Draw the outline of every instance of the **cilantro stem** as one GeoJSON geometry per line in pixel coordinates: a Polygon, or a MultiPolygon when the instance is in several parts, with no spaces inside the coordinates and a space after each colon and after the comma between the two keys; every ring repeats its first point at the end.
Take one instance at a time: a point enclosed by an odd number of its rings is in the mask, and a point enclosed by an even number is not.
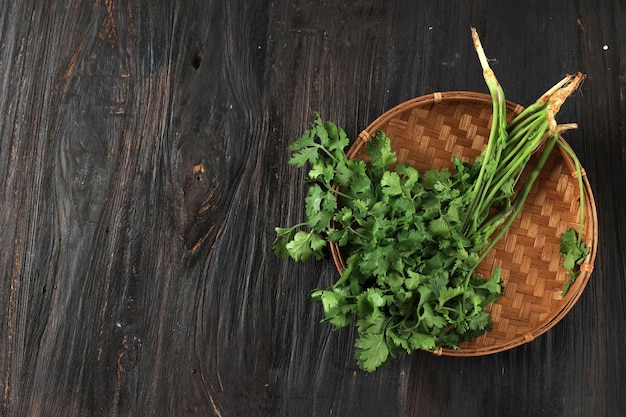
{"type": "Polygon", "coordinates": [[[461,229],[472,234],[476,231],[480,219],[484,210],[482,206],[487,190],[490,186],[499,163],[502,151],[506,142],[506,103],[503,90],[489,64],[483,49],[476,29],[472,27],[472,37],[483,71],[483,76],[491,95],[493,112],[491,130],[486,149],[483,154],[480,171],[476,180],[468,195],[473,199],[469,206],[461,229]]]}
{"type": "Polygon", "coordinates": [[[561,149],[563,149],[573,161],[576,171],[579,189],[579,224],[578,243],[582,242],[582,235],[584,228],[585,215],[584,200],[584,189],[583,174],[581,165],[579,159],[569,146],[567,146],[559,137],[558,143],[561,149]]]}
{"type": "Polygon", "coordinates": [[[559,141],[558,132],[556,131],[551,131],[548,141],[537,163],[531,172],[527,181],[514,201],[511,212],[506,222],[495,237],[493,237],[485,249],[484,249],[479,257],[479,264],[485,258],[488,253],[508,230],[510,226],[517,217],[521,210],[528,196],[533,185],[539,176],[547,160],[555,145],[559,141]]]}
{"type": "Polygon", "coordinates": [[[519,114],[516,116],[509,122],[508,127],[512,135],[514,130],[519,128],[519,127],[532,120],[533,115],[537,115],[541,113],[541,110],[546,109],[547,107],[545,102],[539,100],[527,107],[519,114]]]}
{"type": "Polygon", "coordinates": [[[314,144],[312,145],[321,150],[336,164],[338,164],[340,161],[323,145],[318,144],[316,143],[312,143],[314,144]]]}
{"type": "Polygon", "coordinates": [[[504,131],[503,122],[505,122],[504,94],[495,77],[493,82],[487,75],[492,73],[486,73],[486,79],[493,98],[493,120],[487,147],[483,154],[484,156],[478,176],[471,189],[468,193],[473,199],[467,211],[463,225],[462,230],[469,231],[470,234],[476,230],[481,213],[481,203],[484,199],[486,191],[490,185],[495,171],[494,165],[497,166],[501,155],[501,151],[502,147],[497,142],[502,140],[504,131]]]}
{"type": "Polygon", "coordinates": [[[528,115],[536,113],[542,108],[547,108],[548,104],[552,97],[556,93],[561,89],[571,84],[575,85],[575,87],[570,89],[572,91],[576,89],[583,77],[580,73],[576,76],[567,75],[560,81],[553,86],[531,105],[527,107],[510,122],[509,126],[513,127],[514,126],[522,121],[526,120],[528,115]]]}
{"type": "Polygon", "coordinates": [[[479,211],[485,214],[493,204],[495,196],[500,192],[504,185],[513,178],[518,177],[528,161],[533,151],[543,139],[546,130],[548,126],[548,122],[545,118],[536,120],[533,126],[538,126],[529,136],[526,140],[520,142],[511,153],[512,158],[505,158],[501,163],[497,170],[495,178],[495,185],[491,188],[490,192],[482,202],[479,211]]]}
{"type": "Polygon", "coordinates": [[[343,271],[340,277],[331,287],[333,289],[339,288],[342,285],[347,281],[353,269],[353,264],[349,262],[347,266],[343,271]]]}
{"type": "MultiPolygon", "coordinates": [[[[519,150],[523,148],[529,141],[532,142],[538,134],[540,140],[547,127],[546,123],[548,114],[547,109],[542,109],[540,112],[534,113],[522,124],[520,124],[508,132],[507,145],[505,152],[505,156],[502,161],[501,165],[505,164],[512,158],[518,154],[519,150]]],[[[534,146],[530,148],[534,151],[534,146]]]]}
{"type": "Polygon", "coordinates": [[[329,186],[325,184],[328,190],[337,195],[347,199],[352,200],[354,199],[354,197],[341,191],[336,187],[329,186]]]}
{"type": "Polygon", "coordinates": [[[352,227],[348,227],[348,230],[354,234],[355,235],[363,239],[367,239],[368,238],[364,235],[360,233],[355,229],[352,227]]]}

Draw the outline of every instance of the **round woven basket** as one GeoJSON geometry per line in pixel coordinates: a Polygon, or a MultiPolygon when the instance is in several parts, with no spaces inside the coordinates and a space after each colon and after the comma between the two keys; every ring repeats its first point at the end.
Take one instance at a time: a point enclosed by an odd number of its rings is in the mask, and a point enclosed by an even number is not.
{"type": "MultiPolygon", "coordinates": [[[[533,188],[521,212],[506,234],[494,247],[475,272],[489,277],[496,266],[501,268],[504,294],[488,308],[493,324],[492,330],[470,342],[463,342],[458,350],[441,348],[433,352],[438,355],[457,356],[479,356],[500,352],[530,342],[557,324],[576,303],[588,282],[595,260],[597,245],[597,213],[591,189],[583,170],[585,229],[582,237],[591,250],[581,267],[581,272],[565,296],[561,296],[562,290],[569,277],[562,266],[563,260],[559,253],[560,235],[568,227],[579,228],[579,189],[576,170],[573,162],[564,150],[555,148],[533,188]]],[[[473,161],[483,150],[489,137],[492,111],[492,100],[488,94],[468,92],[445,92],[427,95],[403,103],[386,112],[361,133],[348,152],[348,158],[365,158],[365,142],[379,130],[383,130],[391,139],[391,145],[400,162],[408,162],[421,172],[434,168],[453,168],[452,156],[457,155],[464,161],[473,161]]],[[[345,267],[344,257],[339,246],[332,242],[331,251],[337,269],[341,273],[345,267]]],[[[522,111],[524,107],[507,101],[507,111],[510,118],[522,111]]],[[[531,159],[526,170],[532,167],[535,161],[531,159]]]]}

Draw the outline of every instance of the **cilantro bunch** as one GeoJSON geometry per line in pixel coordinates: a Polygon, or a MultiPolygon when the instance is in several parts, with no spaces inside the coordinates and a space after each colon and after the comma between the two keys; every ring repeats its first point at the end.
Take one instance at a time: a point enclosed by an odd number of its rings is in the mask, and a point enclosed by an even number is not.
{"type": "MultiPolygon", "coordinates": [[[[461,342],[475,338],[491,328],[490,316],[485,310],[503,291],[499,268],[494,268],[491,277],[480,277],[474,271],[478,265],[520,212],[526,198],[553,148],[560,143],[559,134],[565,127],[556,125],[554,115],[566,97],[578,86],[580,76],[569,78],[561,82],[509,123],[506,122],[506,104],[503,91],[489,68],[476,35],[474,39],[493,102],[493,118],[491,134],[486,149],[474,162],[463,162],[455,156],[452,169],[431,170],[421,173],[407,163],[399,163],[384,132],[378,131],[366,146],[367,159],[349,159],[344,152],[350,141],[345,132],[333,123],[322,121],[319,115],[311,128],[289,147],[293,154],[288,164],[301,168],[307,166],[309,186],[305,201],[307,221],[290,227],[277,227],[274,249],[277,256],[302,261],[312,258],[321,259],[329,242],[336,242],[347,256],[346,266],[339,279],[330,288],[313,290],[312,298],[322,304],[326,321],[338,329],[355,322],[359,335],[355,344],[355,357],[362,370],[372,371],[401,354],[423,349],[429,350],[441,347],[458,348],[461,342]],[[520,187],[515,187],[531,155],[541,146],[543,151],[525,183],[520,187]]],[[[573,279],[588,250],[577,233],[568,230],[560,250],[573,279]]]]}
{"type": "Polygon", "coordinates": [[[349,142],[344,131],[330,122],[322,122],[318,115],[315,125],[289,148],[295,152],[289,163],[300,168],[309,163],[308,177],[311,182],[306,200],[307,222],[287,228],[276,228],[277,236],[274,247],[278,256],[302,260],[312,257],[321,258],[327,243],[333,241],[346,248],[346,268],[337,282],[329,288],[314,291],[311,296],[323,305],[326,321],[339,328],[349,325],[355,319],[360,336],[356,343],[357,361],[362,368],[371,371],[404,351],[409,352],[418,349],[433,349],[439,346],[457,347],[460,342],[479,335],[490,327],[490,317],[483,309],[498,297],[502,290],[498,268],[490,280],[472,274],[480,259],[479,252],[488,243],[485,234],[477,233],[468,237],[461,232],[462,216],[469,203],[467,194],[479,172],[478,166],[455,160],[455,173],[446,169],[428,171],[422,175],[408,164],[398,164],[388,137],[380,130],[367,145],[368,161],[347,158],[343,150],[349,142]]]}

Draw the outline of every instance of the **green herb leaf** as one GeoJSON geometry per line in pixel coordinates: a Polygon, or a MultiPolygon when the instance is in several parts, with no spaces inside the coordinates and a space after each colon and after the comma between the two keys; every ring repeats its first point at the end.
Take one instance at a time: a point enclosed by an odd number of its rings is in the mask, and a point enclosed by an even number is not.
{"type": "Polygon", "coordinates": [[[565,296],[571,285],[579,275],[580,271],[580,266],[589,254],[590,249],[579,237],[575,230],[570,227],[561,234],[561,240],[559,252],[564,259],[563,266],[570,278],[566,283],[562,291],[562,296],[565,296]]]}
{"type": "Polygon", "coordinates": [[[359,335],[355,343],[355,355],[358,364],[364,371],[372,372],[389,360],[389,348],[385,339],[385,335],[384,331],[385,325],[385,318],[381,316],[376,316],[359,320],[357,324],[359,335]]]}
{"type": "Polygon", "coordinates": [[[323,255],[320,250],[326,245],[326,241],[316,232],[312,231],[310,232],[298,231],[290,242],[285,245],[286,248],[290,257],[297,261],[303,261],[312,256],[318,259],[321,259],[323,255]]]}
{"type": "Polygon", "coordinates": [[[275,254],[279,257],[285,259],[289,258],[289,252],[286,247],[287,243],[292,239],[295,232],[294,228],[287,228],[275,227],[276,237],[273,246],[275,254]]]}
{"type": "Polygon", "coordinates": [[[403,194],[403,189],[400,183],[400,176],[395,172],[385,171],[380,182],[382,190],[385,195],[392,196],[397,196],[403,194]]]}

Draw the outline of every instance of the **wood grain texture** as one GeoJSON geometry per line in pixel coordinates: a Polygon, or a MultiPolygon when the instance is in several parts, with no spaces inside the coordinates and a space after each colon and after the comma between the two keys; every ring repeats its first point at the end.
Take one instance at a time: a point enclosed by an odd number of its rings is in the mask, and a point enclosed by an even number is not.
{"type": "Polygon", "coordinates": [[[626,176],[626,24],[625,1],[572,2],[475,0],[466,2],[362,1],[268,1],[28,0],[0,1],[0,416],[524,416],[612,416],[625,410],[626,362],[621,352],[626,330],[626,225],[621,216],[626,200],[622,191],[626,176]],[[565,74],[580,70],[589,75],[582,88],[561,111],[559,120],[579,122],[580,128],[566,136],[582,160],[597,199],[600,241],[595,270],[581,300],[560,324],[530,344],[500,354],[478,358],[438,358],[424,352],[405,357],[371,375],[358,371],[353,358],[354,328],[333,332],[321,320],[321,308],[310,301],[309,291],[337,279],[332,261],[297,264],[277,259],[271,250],[275,226],[292,224],[303,218],[304,174],[288,166],[288,144],[307,128],[315,111],[343,126],[352,138],[380,114],[402,101],[435,91],[461,90],[486,91],[470,41],[469,25],[476,26],[509,99],[527,105],[565,74]]]}

